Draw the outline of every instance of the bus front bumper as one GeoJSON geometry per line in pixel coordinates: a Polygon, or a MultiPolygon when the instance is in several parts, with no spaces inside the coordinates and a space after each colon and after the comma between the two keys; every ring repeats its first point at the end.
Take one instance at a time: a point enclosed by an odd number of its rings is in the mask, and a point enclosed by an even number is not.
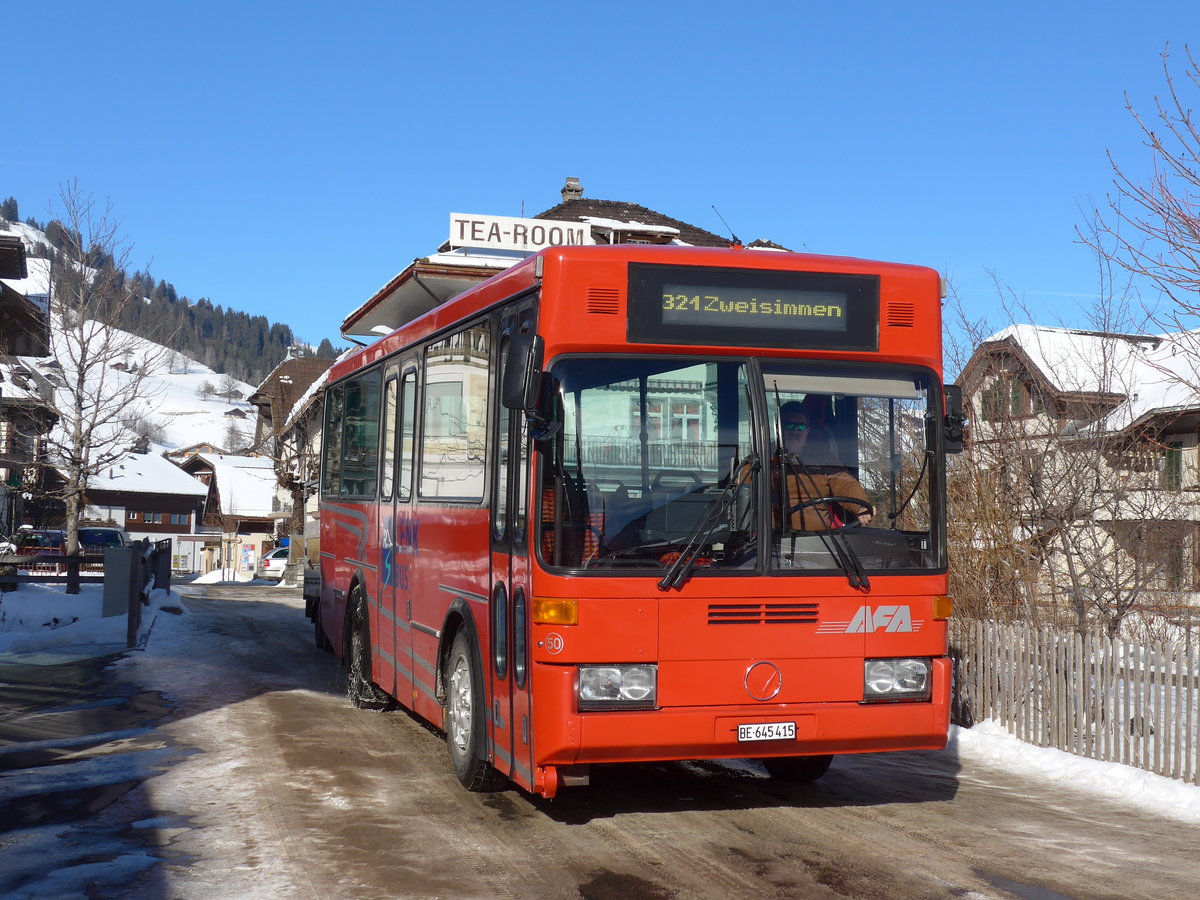
{"type": "Polygon", "coordinates": [[[542,765],[572,765],[594,763],[816,755],[945,748],[949,726],[950,660],[936,657],[933,670],[932,696],[927,701],[782,703],[655,708],[651,710],[578,712],[573,705],[573,680],[564,677],[559,696],[566,698],[559,714],[541,718],[535,754],[542,765]],[[794,737],[761,740],[748,738],[764,729],[742,729],[739,741],[739,726],[789,724],[794,725],[794,737]]]}

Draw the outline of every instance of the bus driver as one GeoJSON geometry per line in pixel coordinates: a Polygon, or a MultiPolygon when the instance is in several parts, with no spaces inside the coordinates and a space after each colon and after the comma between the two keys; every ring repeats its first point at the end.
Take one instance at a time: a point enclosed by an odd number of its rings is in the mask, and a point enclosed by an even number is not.
{"type": "MultiPolygon", "coordinates": [[[[824,464],[833,460],[820,458],[809,444],[817,429],[810,423],[805,404],[798,401],[788,401],[780,407],[780,423],[784,444],[783,470],[786,474],[791,528],[804,531],[820,531],[852,524],[869,525],[873,518],[874,508],[857,479],[842,466],[824,464]],[[829,497],[852,498],[858,502],[853,505],[844,500],[836,504],[822,503],[803,504],[810,501],[829,497]],[[858,522],[846,521],[845,516],[852,516],[858,522]],[[810,451],[806,460],[806,448],[810,451]]],[[[822,431],[814,436],[819,440],[829,440],[828,434],[822,431]]]]}

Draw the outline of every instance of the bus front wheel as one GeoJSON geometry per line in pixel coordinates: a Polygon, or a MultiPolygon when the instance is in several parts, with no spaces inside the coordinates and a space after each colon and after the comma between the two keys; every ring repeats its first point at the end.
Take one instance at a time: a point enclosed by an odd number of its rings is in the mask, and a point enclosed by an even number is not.
{"type": "Polygon", "coordinates": [[[444,679],[446,693],[445,730],[452,766],[457,777],[467,790],[484,792],[499,790],[506,781],[486,760],[485,747],[486,709],[482,686],[482,681],[468,635],[460,631],[455,637],[445,664],[444,679]]]}
{"type": "Polygon", "coordinates": [[[769,775],[775,779],[800,783],[808,783],[816,780],[825,774],[829,768],[833,759],[832,755],[820,755],[818,756],[808,756],[765,758],[761,760],[769,775]]]}

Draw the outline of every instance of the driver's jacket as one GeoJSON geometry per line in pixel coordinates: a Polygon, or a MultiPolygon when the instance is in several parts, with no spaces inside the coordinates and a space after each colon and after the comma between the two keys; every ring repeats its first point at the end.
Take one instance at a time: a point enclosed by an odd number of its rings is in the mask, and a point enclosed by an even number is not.
{"type": "MultiPolygon", "coordinates": [[[[847,524],[847,516],[852,522],[860,513],[874,511],[865,491],[854,476],[841,467],[810,467],[802,471],[795,467],[788,467],[785,474],[788,487],[787,509],[792,510],[802,502],[818,498],[839,496],[860,499],[862,504],[841,503],[837,504],[815,503],[793,512],[790,519],[790,528],[807,531],[825,530],[831,527],[837,528],[847,524]]],[[[777,484],[778,466],[776,462],[773,481],[777,484]]]]}

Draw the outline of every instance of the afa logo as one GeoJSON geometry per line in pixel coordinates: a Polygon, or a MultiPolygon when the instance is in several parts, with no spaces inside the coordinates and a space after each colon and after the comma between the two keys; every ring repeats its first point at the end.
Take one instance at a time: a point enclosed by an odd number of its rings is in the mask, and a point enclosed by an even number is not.
{"type": "Polygon", "coordinates": [[[919,632],[924,624],[924,620],[913,620],[911,612],[911,607],[907,605],[898,606],[860,607],[850,621],[825,622],[818,627],[817,633],[858,634],[872,633],[880,631],[892,633],[912,633],[919,632]]]}

